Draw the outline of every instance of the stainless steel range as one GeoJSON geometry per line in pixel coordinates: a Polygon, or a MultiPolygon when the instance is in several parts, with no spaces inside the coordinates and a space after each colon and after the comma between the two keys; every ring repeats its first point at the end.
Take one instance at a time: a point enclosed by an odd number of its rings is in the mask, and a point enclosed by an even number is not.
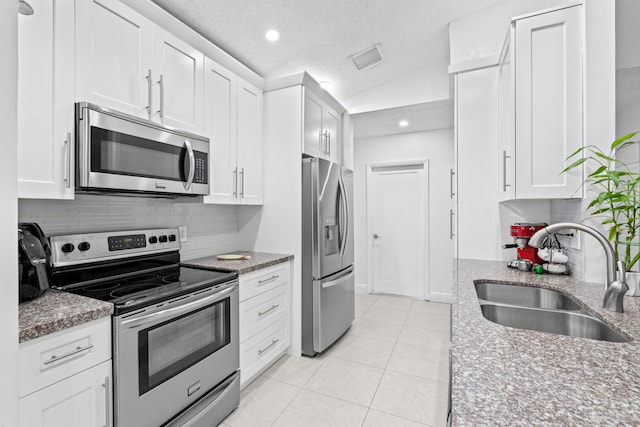
{"type": "Polygon", "coordinates": [[[114,424],[121,427],[168,426],[213,426],[221,421],[239,404],[239,354],[237,273],[220,272],[180,266],[178,229],[157,229],[58,236],[51,236],[52,284],[58,289],[114,303],[113,330],[114,424]]]}

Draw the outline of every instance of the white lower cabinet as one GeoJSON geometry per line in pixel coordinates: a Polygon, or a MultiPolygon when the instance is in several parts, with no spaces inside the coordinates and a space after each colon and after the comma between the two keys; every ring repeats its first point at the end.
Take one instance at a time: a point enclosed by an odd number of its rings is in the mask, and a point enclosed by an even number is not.
{"type": "Polygon", "coordinates": [[[241,276],[239,280],[240,294],[240,353],[241,387],[244,387],[285,353],[289,346],[291,341],[290,308],[290,284],[291,274],[290,263],[284,263],[241,276]]]}
{"type": "Polygon", "coordinates": [[[101,319],[77,326],[26,342],[19,344],[19,406],[20,426],[29,427],[43,426],[52,427],[75,427],[112,426],[112,395],[111,334],[111,317],[101,319]]]}
{"type": "Polygon", "coordinates": [[[111,361],[107,361],[24,397],[19,400],[19,407],[20,425],[26,427],[94,427],[111,426],[112,413],[111,394],[111,361]]]}

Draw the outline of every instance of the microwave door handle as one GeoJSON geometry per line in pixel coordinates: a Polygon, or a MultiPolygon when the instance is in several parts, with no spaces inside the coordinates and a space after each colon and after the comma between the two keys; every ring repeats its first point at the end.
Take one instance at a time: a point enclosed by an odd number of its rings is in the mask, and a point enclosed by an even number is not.
{"type": "Polygon", "coordinates": [[[195,159],[193,150],[191,145],[189,141],[185,139],[184,143],[186,148],[188,152],[189,160],[189,171],[186,186],[185,184],[185,189],[188,189],[187,190],[191,187],[193,180],[195,172],[195,159]]]}

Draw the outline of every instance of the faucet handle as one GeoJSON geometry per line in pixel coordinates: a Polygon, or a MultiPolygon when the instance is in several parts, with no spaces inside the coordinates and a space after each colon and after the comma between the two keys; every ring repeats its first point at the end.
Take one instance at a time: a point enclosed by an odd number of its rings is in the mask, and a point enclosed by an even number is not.
{"type": "Polygon", "coordinates": [[[618,270],[617,273],[617,280],[622,283],[626,283],[626,267],[624,261],[619,260],[617,263],[618,270]]]}

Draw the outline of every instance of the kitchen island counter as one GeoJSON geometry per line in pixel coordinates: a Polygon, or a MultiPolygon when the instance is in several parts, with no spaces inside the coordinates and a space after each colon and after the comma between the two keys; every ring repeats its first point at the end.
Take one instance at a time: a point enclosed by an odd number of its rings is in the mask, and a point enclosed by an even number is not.
{"type": "Polygon", "coordinates": [[[85,323],[105,317],[111,316],[113,312],[113,304],[91,298],[53,289],[49,289],[40,297],[19,305],[19,339],[20,343],[85,323]]]}
{"type": "Polygon", "coordinates": [[[245,251],[235,251],[231,254],[246,255],[249,259],[235,260],[219,260],[216,255],[189,260],[185,260],[181,264],[188,267],[206,268],[224,271],[237,272],[241,275],[275,265],[293,260],[293,255],[268,253],[245,251]]]}
{"type": "Polygon", "coordinates": [[[604,284],[580,282],[569,276],[541,275],[509,269],[504,262],[458,260],[456,275],[456,302],[453,306],[452,319],[453,348],[452,421],[454,426],[507,425],[636,425],[640,419],[640,297],[624,297],[625,314],[610,312],[601,307],[604,294],[604,284]],[[632,341],[626,343],[609,342],[506,327],[489,321],[483,317],[474,286],[476,280],[485,281],[509,282],[558,290],[571,296],[610,326],[632,341]]]}

